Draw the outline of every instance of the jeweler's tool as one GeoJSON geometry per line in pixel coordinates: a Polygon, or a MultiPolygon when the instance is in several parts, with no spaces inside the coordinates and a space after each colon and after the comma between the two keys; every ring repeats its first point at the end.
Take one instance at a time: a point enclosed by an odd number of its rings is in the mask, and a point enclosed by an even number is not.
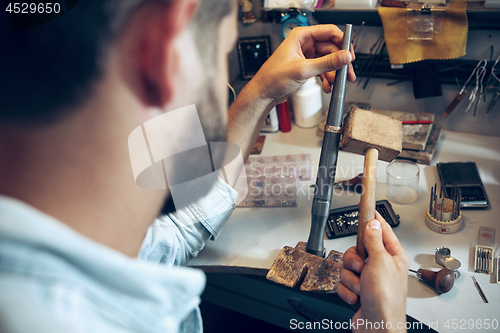
{"type": "Polygon", "coordinates": [[[500,284],[500,257],[499,255],[496,261],[497,261],[497,275],[496,280],[497,284],[500,284]]]}
{"type": "MultiPolygon", "coordinates": [[[[310,234],[308,239],[306,248],[307,252],[324,257],[324,246],[323,246],[325,227],[330,212],[330,208],[333,186],[336,170],[339,145],[342,129],[343,112],[348,70],[347,65],[336,72],[325,130],[316,182],[315,193],[312,206],[312,217],[310,234]]],[[[342,50],[350,50],[351,44],[352,24],[346,24],[344,31],[344,36],[342,46],[342,50]]]]}
{"type": "Polygon", "coordinates": [[[431,286],[439,293],[446,293],[451,290],[454,284],[454,275],[452,271],[446,268],[444,268],[439,271],[435,272],[435,271],[426,270],[422,269],[418,269],[418,271],[412,270],[414,269],[409,269],[409,271],[417,274],[417,277],[426,282],[431,286]]]}
{"type": "MultiPolygon", "coordinates": [[[[301,242],[294,248],[287,246],[283,248],[266,276],[268,280],[294,288],[300,286],[300,290],[327,292],[336,292],[343,259],[342,253],[331,251],[325,259],[324,238],[325,228],[330,211],[330,206],[338,154],[340,138],[342,131],[342,121],[348,70],[348,64],[336,72],[325,130],[318,171],[312,208],[311,230],[307,244],[301,242]]],[[[343,50],[350,50],[351,46],[352,25],[348,23],[345,27],[342,45],[343,50]]]]}
{"type": "Polygon", "coordinates": [[[442,116],[444,118],[448,117],[455,109],[464,97],[465,97],[467,93],[468,92],[464,89],[460,91],[454,99],[448,106],[443,113],[442,116]]]}
{"type": "Polygon", "coordinates": [[[365,24],[365,21],[362,21],[362,23],[357,31],[355,36],[353,37],[352,42],[354,50],[356,50],[357,46],[357,43],[361,34],[361,30],[362,31],[365,24]]]}
{"type": "Polygon", "coordinates": [[[446,191],[441,187],[440,197],[441,199],[439,205],[437,202],[438,200],[436,192],[436,183],[431,190],[429,208],[426,212],[425,217],[425,222],[428,228],[438,233],[445,234],[453,233],[459,230],[462,224],[463,220],[460,208],[460,201],[461,191],[459,186],[454,182],[451,189],[451,194],[449,198],[447,198],[443,195],[446,191]]]}
{"type": "Polygon", "coordinates": [[[475,271],[476,273],[493,274],[493,251],[492,249],[488,247],[476,246],[476,250],[475,271]]]}
{"type": "Polygon", "coordinates": [[[360,154],[365,156],[362,184],[363,192],[360,197],[357,242],[357,253],[363,259],[367,257],[363,242],[364,231],[366,223],[375,217],[377,171],[378,159],[390,162],[402,151],[402,125],[401,121],[387,116],[356,108],[351,110],[344,120],[344,128],[342,140],[340,145],[344,150],[360,154]]]}
{"type": "Polygon", "coordinates": [[[445,247],[438,247],[435,251],[435,262],[439,265],[453,271],[455,280],[459,278],[460,274],[458,270],[461,266],[461,265],[460,261],[456,259],[451,256],[451,251],[449,248],[445,247]]]}
{"type": "Polygon", "coordinates": [[[472,279],[477,290],[484,303],[488,303],[488,301],[484,293],[476,280],[474,276],[472,276],[472,279]]]}

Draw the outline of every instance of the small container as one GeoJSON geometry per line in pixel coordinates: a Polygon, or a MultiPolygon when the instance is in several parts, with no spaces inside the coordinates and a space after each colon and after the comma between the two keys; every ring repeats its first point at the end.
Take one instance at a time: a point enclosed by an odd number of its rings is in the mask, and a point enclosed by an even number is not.
{"type": "Polygon", "coordinates": [[[295,122],[297,126],[307,128],[316,127],[323,119],[322,106],[321,87],[314,76],[305,82],[299,89],[292,94],[292,102],[295,122]]]}
{"type": "Polygon", "coordinates": [[[475,260],[474,271],[478,273],[482,273],[492,275],[494,270],[494,248],[493,250],[495,235],[495,228],[480,226],[478,236],[477,244],[475,248],[475,260]]]}
{"type": "Polygon", "coordinates": [[[276,107],[274,107],[270,112],[265,121],[261,129],[261,132],[277,132],[279,129],[279,121],[278,119],[276,107]]]}
{"type": "Polygon", "coordinates": [[[288,101],[284,101],[286,102],[281,103],[276,106],[278,115],[279,125],[280,130],[285,133],[290,131],[291,130],[291,126],[290,113],[288,105],[288,101]]]}
{"type": "Polygon", "coordinates": [[[407,161],[395,160],[388,165],[386,170],[387,174],[387,188],[386,195],[388,200],[394,203],[403,205],[413,203],[418,199],[419,181],[419,168],[417,164],[407,161]]]}

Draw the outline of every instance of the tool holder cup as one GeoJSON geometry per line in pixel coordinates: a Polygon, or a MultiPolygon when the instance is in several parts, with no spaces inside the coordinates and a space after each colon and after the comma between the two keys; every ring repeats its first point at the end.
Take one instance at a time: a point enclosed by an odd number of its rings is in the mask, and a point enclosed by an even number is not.
{"type": "Polygon", "coordinates": [[[463,216],[460,207],[460,198],[461,194],[459,189],[454,189],[451,198],[445,198],[437,195],[436,190],[436,184],[431,190],[431,194],[430,203],[426,211],[425,218],[425,223],[430,230],[442,234],[449,234],[457,232],[461,228],[463,221],[463,216]]]}

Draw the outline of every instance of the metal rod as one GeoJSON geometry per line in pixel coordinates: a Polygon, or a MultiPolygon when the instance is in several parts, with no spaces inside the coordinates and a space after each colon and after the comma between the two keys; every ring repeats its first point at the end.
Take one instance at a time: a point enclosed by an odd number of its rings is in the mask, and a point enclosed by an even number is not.
{"type": "Polygon", "coordinates": [[[440,216],[440,220],[443,221],[444,204],[444,198],[442,198],[441,209],[440,216]]]}
{"type": "Polygon", "coordinates": [[[432,209],[433,193],[433,187],[431,187],[430,203],[429,204],[429,212],[432,216],[432,209]]]}
{"type": "MultiPolygon", "coordinates": [[[[373,56],[372,54],[378,47],[378,45],[383,38],[384,37],[384,33],[382,31],[382,33],[377,40],[372,46],[370,49],[370,55],[366,58],[361,66],[357,72],[361,73],[360,74],[359,76],[361,77],[365,76],[366,73],[369,66],[365,68],[365,67],[370,59],[370,64],[373,56]]],[[[359,85],[361,82],[361,80],[359,80],[357,84],[359,85]]]]}
{"type": "Polygon", "coordinates": [[[474,276],[472,276],[472,279],[477,290],[478,290],[479,294],[482,299],[484,303],[488,303],[488,301],[484,293],[476,280],[474,276]]]}
{"type": "Polygon", "coordinates": [[[479,270],[479,253],[480,252],[476,251],[476,259],[475,272],[478,272],[479,270]]]}
{"type": "Polygon", "coordinates": [[[382,54],[385,49],[386,45],[385,40],[382,44],[382,46],[377,54],[377,58],[374,63],[365,81],[365,83],[363,87],[363,91],[366,88],[374,72],[382,57],[382,54]]]}
{"type": "Polygon", "coordinates": [[[458,216],[457,212],[458,198],[458,187],[457,183],[455,183],[454,190],[454,204],[455,202],[454,217],[457,218],[458,216]]]}
{"type": "Polygon", "coordinates": [[[434,200],[433,206],[434,204],[433,211],[433,216],[434,218],[438,217],[436,215],[437,199],[436,188],[435,186],[434,196],[433,200],[434,200]]]}
{"type": "Polygon", "coordinates": [[[455,204],[456,206],[455,197],[455,184],[453,184],[452,189],[452,205],[451,216],[451,220],[455,220],[455,204]]]}
{"type": "Polygon", "coordinates": [[[459,217],[461,214],[461,189],[462,188],[458,187],[458,198],[457,211],[459,217]]]}
{"type": "Polygon", "coordinates": [[[481,268],[480,272],[483,273],[484,271],[484,252],[482,248],[481,251],[481,268]]]}
{"type": "MultiPolygon", "coordinates": [[[[323,257],[324,255],[324,232],[328,216],[329,216],[332,193],[336,170],[341,131],[335,132],[325,131],[324,136],[318,169],[314,196],[311,213],[311,227],[306,249],[307,252],[323,257]]],[[[348,64],[337,71],[334,81],[329,108],[326,125],[340,129],[342,124],[345,95],[348,71],[348,64]]],[[[344,35],[341,49],[350,51],[351,46],[352,24],[345,24],[344,35]]]]}
{"type": "Polygon", "coordinates": [[[489,261],[490,257],[489,250],[485,250],[486,252],[486,272],[484,272],[488,274],[489,272],[489,261]]]}

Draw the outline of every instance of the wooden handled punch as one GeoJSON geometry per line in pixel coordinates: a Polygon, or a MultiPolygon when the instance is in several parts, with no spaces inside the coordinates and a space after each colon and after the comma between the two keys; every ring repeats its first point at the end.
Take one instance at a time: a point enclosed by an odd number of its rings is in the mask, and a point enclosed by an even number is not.
{"type": "Polygon", "coordinates": [[[401,121],[390,117],[365,110],[359,109],[352,109],[346,117],[344,121],[342,141],[340,145],[344,150],[360,154],[365,156],[362,184],[362,191],[359,206],[358,228],[357,239],[357,254],[365,260],[367,256],[363,241],[365,227],[367,222],[375,218],[377,173],[377,165],[379,159],[388,162],[392,161],[402,151],[402,125],[401,121]]]}

